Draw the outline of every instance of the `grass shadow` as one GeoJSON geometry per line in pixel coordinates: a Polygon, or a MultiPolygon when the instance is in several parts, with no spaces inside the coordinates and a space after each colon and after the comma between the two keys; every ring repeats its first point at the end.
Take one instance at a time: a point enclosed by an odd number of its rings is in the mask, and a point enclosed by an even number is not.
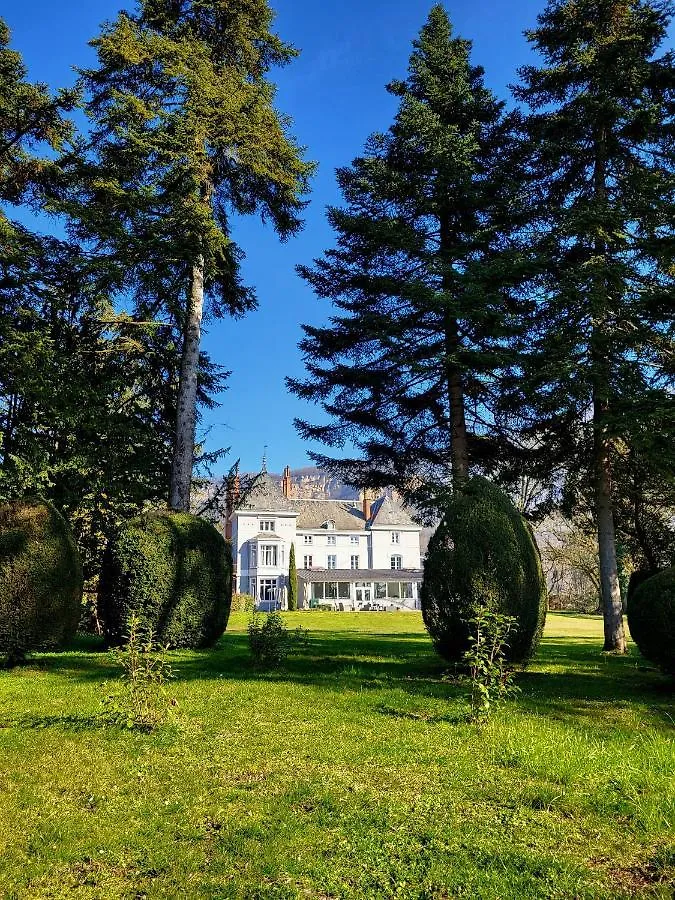
{"type": "Polygon", "coordinates": [[[93,714],[88,716],[80,715],[58,715],[46,716],[29,715],[10,720],[0,721],[0,728],[40,729],[55,728],[77,733],[94,730],[99,730],[107,724],[101,716],[93,714]]]}
{"type": "Polygon", "coordinates": [[[450,724],[454,725],[471,723],[471,717],[468,712],[441,715],[424,712],[425,711],[415,712],[398,709],[381,703],[375,710],[382,715],[393,718],[420,722],[424,722],[428,724],[450,724]]]}
{"type": "MultiPolygon", "coordinates": [[[[250,656],[246,632],[227,632],[213,650],[171,652],[170,658],[177,685],[195,680],[246,681],[308,685],[333,692],[395,689],[417,698],[455,703],[458,687],[443,677],[448,665],[436,656],[426,633],[412,632],[389,634],[339,630],[310,632],[309,645],[289,657],[282,668],[270,672],[256,668],[250,656]]],[[[615,720],[621,717],[620,705],[634,704],[656,724],[672,726],[673,683],[645,663],[639,655],[617,657],[601,653],[597,638],[580,636],[556,637],[544,638],[533,666],[517,674],[517,682],[522,692],[516,702],[521,709],[575,722],[579,728],[587,724],[611,724],[613,710],[615,720]]],[[[69,652],[45,654],[31,661],[43,671],[79,680],[100,682],[116,677],[120,672],[109,657],[86,651],[100,646],[96,639],[87,638],[69,652]]],[[[418,718],[430,721],[456,721],[454,713],[434,715],[381,708],[382,715],[418,718]]]]}

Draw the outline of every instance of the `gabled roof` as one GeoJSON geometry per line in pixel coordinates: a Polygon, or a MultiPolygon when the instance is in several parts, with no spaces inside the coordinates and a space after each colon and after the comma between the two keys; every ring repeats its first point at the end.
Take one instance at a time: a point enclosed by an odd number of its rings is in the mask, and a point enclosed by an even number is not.
{"type": "Polygon", "coordinates": [[[290,501],[286,499],[277,483],[268,473],[264,472],[257,477],[251,490],[237,507],[237,511],[246,512],[246,511],[265,512],[294,513],[295,511],[290,501]]]}
{"type": "Polygon", "coordinates": [[[301,530],[306,529],[320,529],[328,522],[333,522],[335,531],[363,531],[366,526],[362,509],[352,501],[298,499],[292,499],[288,501],[297,513],[296,527],[301,530]]]}
{"type": "Polygon", "coordinates": [[[373,509],[371,517],[371,527],[391,527],[393,526],[419,528],[419,527],[400,503],[386,494],[373,504],[373,509]]]}

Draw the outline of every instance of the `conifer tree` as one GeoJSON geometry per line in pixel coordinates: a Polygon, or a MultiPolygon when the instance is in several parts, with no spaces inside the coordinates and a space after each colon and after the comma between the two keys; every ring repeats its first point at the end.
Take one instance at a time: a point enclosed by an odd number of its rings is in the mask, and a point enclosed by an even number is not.
{"type": "Polygon", "coordinates": [[[512,325],[505,274],[517,271],[515,258],[505,267],[501,256],[508,250],[515,186],[503,162],[510,142],[509,122],[502,116],[502,105],[484,85],[482,69],[470,63],[471,42],[454,36],[446,11],[437,4],[413,45],[407,79],[390,83],[386,89],[399,100],[398,112],[388,133],[371,135],[363,155],[337,174],[346,205],[328,210],[328,218],[337,235],[337,245],[312,265],[298,269],[320,298],[331,299],[335,312],[325,327],[305,326],[301,345],[309,376],[288,381],[297,396],[319,403],[329,416],[328,424],[295,423],[303,436],[336,448],[352,442],[361,457],[341,462],[316,453],[314,461],[352,483],[406,486],[413,478],[453,476],[456,485],[468,476],[470,454],[476,459],[489,452],[494,423],[490,414],[496,376],[506,357],[506,343],[512,325]]]}
{"type": "Polygon", "coordinates": [[[283,240],[298,230],[310,165],[302,160],[300,150],[289,135],[287,119],[274,109],[274,87],[266,77],[271,67],[288,63],[296,52],[270,31],[273,16],[266,0],[244,0],[236,5],[224,0],[139,0],[135,14],[122,12],[93,43],[98,53],[99,68],[83,73],[94,153],[84,153],[82,163],[73,167],[79,195],[70,212],[79,218],[78,234],[106,246],[136,295],[137,312],[172,315],[181,324],[183,335],[169,504],[175,510],[189,510],[200,370],[200,342],[205,299],[210,300],[215,315],[240,315],[255,305],[254,293],[240,282],[239,267],[242,254],[230,235],[230,215],[258,213],[271,222],[283,240]]]}
{"type": "Polygon", "coordinates": [[[295,550],[295,544],[292,542],[289,557],[288,595],[288,611],[297,610],[298,606],[298,584],[296,563],[295,550]]]}
{"type": "Polygon", "coordinates": [[[82,552],[87,581],[96,574],[108,527],[164,493],[170,458],[172,422],[175,418],[175,396],[169,384],[176,369],[175,337],[171,328],[143,327],[113,312],[111,297],[121,287],[118,267],[75,243],[37,233],[11,218],[14,206],[40,213],[54,205],[63,186],[62,159],[70,156],[74,130],[66,115],[77,102],[76,91],[60,91],[52,96],[44,85],[28,83],[21,55],[10,47],[8,27],[0,20],[0,200],[12,205],[0,210],[0,500],[39,493],[70,517],[82,552]],[[49,145],[57,154],[45,154],[49,145]]]}
{"type": "Polygon", "coordinates": [[[615,540],[616,487],[612,477],[618,446],[628,448],[672,478],[674,445],[666,437],[673,426],[673,263],[675,210],[674,147],[675,73],[671,51],[659,56],[670,16],[667,4],[628,0],[551,0],[528,39],[542,58],[542,65],[523,67],[515,96],[530,107],[524,126],[531,181],[527,220],[536,275],[524,289],[535,300],[519,372],[511,393],[510,406],[542,449],[549,467],[557,461],[575,474],[586,473],[594,485],[594,516],[598,535],[606,650],[625,651],[615,540]]]}
{"type": "MultiPolygon", "coordinates": [[[[63,90],[52,96],[44,84],[33,84],[26,80],[27,71],[20,53],[10,47],[10,31],[4,20],[0,17],[0,203],[22,204],[29,203],[35,208],[40,204],[41,192],[46,182],[53,176],[55,168],[54,161],[38,155],[36,151],[42,144],[59,151],[72,133],[72,124],[63,114],[72,110],[76,101],[76,91],[63,90]]],[[[6,255],[12,248],[12,238],[18,238],[6,214],[0,207],[0,254],[6,255]]]]}

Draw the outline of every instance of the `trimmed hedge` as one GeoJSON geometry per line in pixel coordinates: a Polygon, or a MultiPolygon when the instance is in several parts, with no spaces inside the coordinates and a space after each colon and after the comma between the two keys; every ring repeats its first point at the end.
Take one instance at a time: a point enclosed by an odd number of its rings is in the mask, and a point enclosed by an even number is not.
{"type": "Polygon", "coordinates": [[[232,562],[231,547],[212,524],[191,514],[167,512],[148,513],[123,524],[109,543],[104,556],[99,587],[99,610],[108,644],[117,645],[123,642],[129,617],[133,613],[138,615],[143,626],[152,628],[158,642],[174,648],[203,648],[212,646],[223,634],[229,617],[232,593],[232,562]]]}
{"type": "Polygon", "coordinates": [[[430,541],[425,563],[421,599],[423,618],[437,652],[448,661],[458,662],[468,648],[469,631],[466,623],[478,605],[517,618],[517,630],[511,639],[507,655],[510,662],[526,662],[536,651],[544,627],[547,605],[546,586],[539,553],[532,530],[505,494],[484,478],[473,478],[464,485],[462,492],[454,493],[446,505],[441,523],[430,541]]]}
{"type": "Polygon", "coordinates": [[[0,505],[0,652],[11,663],[21,660],[29,650],[52,649],[68,644],[75,635],[82,608],[83,580],[79,554],[67,522],[53,506],[40,498],[31,498],[0,505]]]}
{"type": "Polygon", "coordinates": [[[675,676],[675,566],[660,572],[644,581],[628,596],[627,617],[630,634],[643,656],[668,674],[675,676]]]}

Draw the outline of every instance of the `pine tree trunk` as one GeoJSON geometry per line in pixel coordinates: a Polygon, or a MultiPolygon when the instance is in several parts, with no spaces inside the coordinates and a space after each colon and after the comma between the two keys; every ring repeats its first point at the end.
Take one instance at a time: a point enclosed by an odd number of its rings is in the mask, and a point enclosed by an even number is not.
{"type": "MultiPolygon", "coordinates": [[[[461,372],[456,360],[457,354],[460,344],[458,322],[446,308],[444,316],[444,339],[446,362],[446,383],[450,421],[450,450],[453,482],[456,488],[469,477],[469,460],[464,397],[464,386],[461,372]]],[[[449,259],[451,242],[447,220],[440,219],[440,248],[444,264],[450,265],[449,259]]],[[[445,292],[449,294],[453,286],[449,276],[443,275],[443,287],[445,292]]]]}
{"type": "MultiPolygon", "coordinates": [[[[593,410],[595,485],[595,499],[604,628],[604,651],[626,652],[626,644],[623,625],[623,613],[618,573],[611,481],[610,447],[605,425],[609,409],[608,394],[610,380],[608,368],[608,355],[603,333],[605,314],[611,303],[607,276],[597,277],[594,286],[595,303],[592,311],[595,324],[591,337],[591,357],[593,369],[593,410]]],[[[607,204],[607,164],[606,133],[603,125],[598,125],[595,135],[593,181],[595,199],[600,204],[607,204]]],[[[609,250],[605,238],[598,236],[595,240],[595,255],[608,265],[609,250]]]]}
{"type": "Polygon", "coordinates": [[[609,456],[609,446],[598,424],[596,424],[595,451],[595,471],[596,516],[599,552],[599,558],[604,626],[604,651],[626,652],[626,645],[623,622],[623,614],[616,554],[613,506],[611,494],[611,466],[609,456]]]}
{"type": "Polygon", "coordinates": [[[458,367],[449,362],[450,356],[456,354],[459,342],[457,334],[457,320],[451,320],[446,326],[446,352],[448,356],[447,376],[451,431],[451,452],[453,479],[455,485],[469,478],[469,465],[468,444],[465,413],[463,380],[458,367]]]}
{"type": "Polygon", "coordinates": [[[194,458],[194,450],[196,426],[196,408],[199,360],[204,297],[204,257],[199,255],[193,267],[191,287],[187,311],[178,390],[178,403],[170,489],[170,508],[175,511],[190,511],[190,496],[194,458]]]}

